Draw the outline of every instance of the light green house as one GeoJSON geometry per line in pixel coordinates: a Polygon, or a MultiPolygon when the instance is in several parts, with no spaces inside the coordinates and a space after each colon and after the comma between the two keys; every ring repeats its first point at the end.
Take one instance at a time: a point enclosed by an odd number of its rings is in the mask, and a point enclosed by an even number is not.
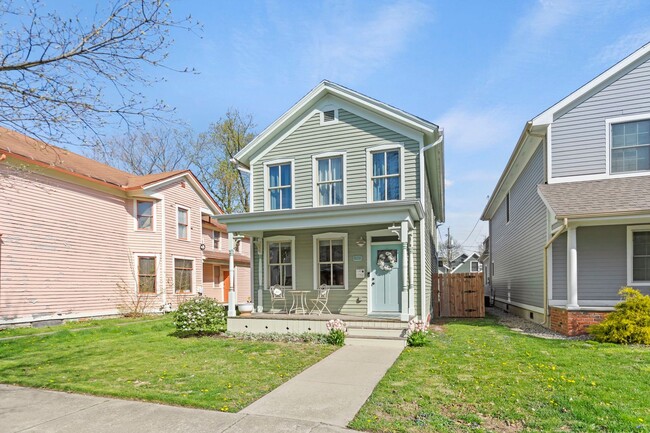
{"type": "MultiPolygon", "coordinates": [[[[432,274],[435,270],[436,223],[444,220],[444,166],[443,137],[437,125],[334,83],[323,81],[259,135],[234,157],[241,168],[250,172],[251,194],[251,212],[220,216],[219,221],[227,224],[231,243],[242,235],[251,237],[253,248],[251,257],[253,301],[257,312],[271,312],[270,286],[278,284],[289,290],[307,291],[306,300],[315,299],[320,284],[330,286],[328,308],[335,314],[397,319],[404,321],[417,317],[429,320],[432,309],[431,288],[432,274]]],[[[234,316],[236,296],[231,292],[229,314],[234,316]]]]}

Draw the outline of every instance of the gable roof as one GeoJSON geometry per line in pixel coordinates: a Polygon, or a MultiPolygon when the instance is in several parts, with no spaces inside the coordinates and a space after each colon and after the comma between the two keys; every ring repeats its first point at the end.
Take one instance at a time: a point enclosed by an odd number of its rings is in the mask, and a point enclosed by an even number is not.
{"type": "Polygon", "coordinates": [[[498,206],[503,200],[511,185],[521,172],[546,133],[548,127],[556,118],[601,90],[642,63],[650,59],[650,42],[643,46],[552,106],[542,112],[526,123],[508,162],[487,203],[481,217],[482,221],[491,219],[498,206]]]}
{"type": "Polygon", "coordinates": [[[192,182],[201,196],[215,213],[223,213],[218,205],[190,170],[179,170],[139,176],[123,171],[87,157],[24,135],[15,131],[0,127],[0,152],[9,155],[26,162],[101,184],[124,191],[129,191],[149,188],[162,182],[185,176],[192,182]]]}
{"type": "Polygon", "coordinates": [[[475,252],[469,255],[465,254],[463,254],[458,257],[459,258],[463,255],[467,257],[463,260],[451,270],[451,273],[453,273],[462,266],[473,258],[477,261],[478,261],[479,257],[478,253],[475,252]]]}

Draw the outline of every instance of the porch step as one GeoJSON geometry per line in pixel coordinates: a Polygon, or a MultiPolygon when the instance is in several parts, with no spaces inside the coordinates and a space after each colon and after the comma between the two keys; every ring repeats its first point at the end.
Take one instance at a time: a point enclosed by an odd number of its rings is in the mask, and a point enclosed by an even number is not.
{"type": "Polygon", "coordinates": [[[356,327],[348,326],[347,332],[348,338],[358,338],[381,339],[392,339],[401,340],[405,338],[404,335],[405,331],[403,327],[398,329],[386,329],[376,328],[356,327]]]}
{"type": "Polygon", "coordinates": [[[405,323],[397,321],[362,321],[346,321],[348,328],[359,329],[382,329],[397,330],[401,330],[405,329],[405,323]]]}

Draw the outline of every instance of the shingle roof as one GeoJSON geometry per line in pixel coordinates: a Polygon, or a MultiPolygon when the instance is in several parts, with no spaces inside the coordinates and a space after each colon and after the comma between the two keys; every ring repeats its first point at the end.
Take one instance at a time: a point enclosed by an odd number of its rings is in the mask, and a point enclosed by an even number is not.
{"type": "Polygon", "coordinates": [[[98,181],[125,189],[138,188],[179,174],[190,170],[181,170],[141,176],[137,176],[67,150],[35,139],[8,129],[0,127],[0,152],[9,154],[53,168],[98,181]]]}
{"type": "Polygon", "coordinates": [[[538,185],[538,190],[540,195],[550,209],[558,218],[573,217],[583,217],[650,212],[650,176],[643,175],[639,176],[599,180],[538,185]]]}

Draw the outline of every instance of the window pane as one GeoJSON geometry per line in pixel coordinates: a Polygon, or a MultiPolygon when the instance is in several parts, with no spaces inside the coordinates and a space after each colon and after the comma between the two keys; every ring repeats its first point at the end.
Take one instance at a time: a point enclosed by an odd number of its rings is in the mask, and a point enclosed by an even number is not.
{"type": "Polygon", "coordinates": [[[634,257],[633,262],[633,281],[650,281],[650,257],[634,257]]]}
{"type": "Polygon", "coordinates": [[[385,179],[381,178],[383,179],[374,179],[373,182],[373,200],[376,201],[381,201],[385,200],[385,179]]]}
{"type": "Polygon", "coordinates": [[[319,181],[325,181],[329,180],[329,160],[327,159],[322,159],[318,160],[318,175],[319,181]]]}
{"type": "Polygon", "coordinates": [[[179,231],[179,238],[183,239],[187,239],[187,226],[185,225],[179,225],[178,229],[179,231]]]}
{"type": "Polygon", "coordinates": [[[269,186],[271,187],[275,187],[279,186],[279,166],[270,166],[269,169],[269,186]]]}
{"type": "Polygon", "coordinates": [[[319,266],[320,270],[320,284],[324,284],[331,285],[331,265],[329,264],[322,264],[319,266]]]}
{"type": "Polygon", "coordinates": [[[342,181],[340,182],[333,183],[331,187],[333,188],[332,195],[332,203],[330,204],[336,204],[338,205],[343,204],[343,183],[342,181]]]}
{"type": "Polygon", "coordinates": [[[388,188],[387,189],[387,200],[400,200],[400,177],[391,177],[387,179],[388,188]]]}
{"type": "Polygon", "coordinates": [[[280,284],[280,269],[281,267],[276,265],[272,265],[271,267],[270,265],[270,285],[275,285],[280,284]]]}
{"type": "Polygon", "coordinates": [[[270,191],[270,209],[273,210],[280,209],[280,191],[279,189],[275,189],[270,191]]]}
{"type": "Polygon", "coordinates": [[[279,253],[280,245],[277,243],[270,243],[269,246],[269,263],[279,263],[279,253]]]}
{"type": "Polygon", "coordinates": [[[390,151],[392,152],[387,152],[387,174],[399,174],[399,152],[397,151],[390,151]]]}
{"type": "Polygon", "coordinates": [[[138,215],[147,216],[152,216],[153,214],[153,202],[144,201],[140,201],[138,202],[137,203],[137,211],[138,215]]]}
{"type": "Polygon", "coordinates": [[[179,224],[183,224],[187,225],[187,210],[178,208],[178,220],[179,224]]]}
{"type": "Polygon", "coordinates": [[[343,260],[343,241],[341,240],[333,240],[332,242],[331,240],[332,250],[332,261],[335,262],[342,262],[343,260]]]}
{"type": "Polygon", "coordinates": [[[373,176],[377,176],[384,175],[385,173],[385,153],[381,152],[377,153],[373,153],[373,176]]]}
{"type": "Polygon", "coordinates": [[[292,205],[292,189],[290,188],[282,188],[281,191],[282,209],[291,209],[292,205]]]}
{"type": "Polygon", "coordinates": [[[139,292],[144,293],[155,293],[156,289],[155,288],[155,276],[140,276],[139,285],[139,292]]]}
{"type": "Polygon", "coordinates": [[[330,205],[330,184],[321,184],[319,187],[319,204],[322,205],[330,205]]]}
{"type": "Polygon", "coordinates": [[[151,229],[152,227],[152,217],[150,216],[139,216],[138,219],[138,228],[141,229],[151,229]]]}
{"type": "Polygon", "coordinates": [[[342,157],[338,157],[336,158],[332,158],[331,161],[331,180],[342,180],[342,157]]]}
{"type": "Polygon", "coordinates": [[[292,286],[292,266],[290,265],[285,265],[284,267],[283,265],[284,275],[284,286],[292,286]]]}
{"type": "Polygon", "coordinates": [[[284,263],[291,263],[291,244],[289,243],[282,243],[281,246],[281,262],[284,263]]]}
{"type": "Polygon", "coordinates": [[[344,286],[344,268],[343,264],[334,264],[332,269],[333,279],[332,285],[343,286],[344,286]]]}
{"type": "Polygon", "coordinates": [[[633,255],[650,255],[650,232],[633,232],[633,255]]]}
{"type": "Polygon", "coordinates": [[[139,260],[139,273],[142,274],[154,274],[155,272],[155,258],[151,257],[140,257],[139,260]]]}
{"type": "Polygon", "coordinates": [[[281,184],[282,186],[286,186],[291,185],[291,164],[284,164],[280,166],[281,170],[281,184]]]}
{"type": "Polygon", "coordinates": [[[330,260],[330,241],[319,241],[319,262],[329,262],[330,260]]]}

